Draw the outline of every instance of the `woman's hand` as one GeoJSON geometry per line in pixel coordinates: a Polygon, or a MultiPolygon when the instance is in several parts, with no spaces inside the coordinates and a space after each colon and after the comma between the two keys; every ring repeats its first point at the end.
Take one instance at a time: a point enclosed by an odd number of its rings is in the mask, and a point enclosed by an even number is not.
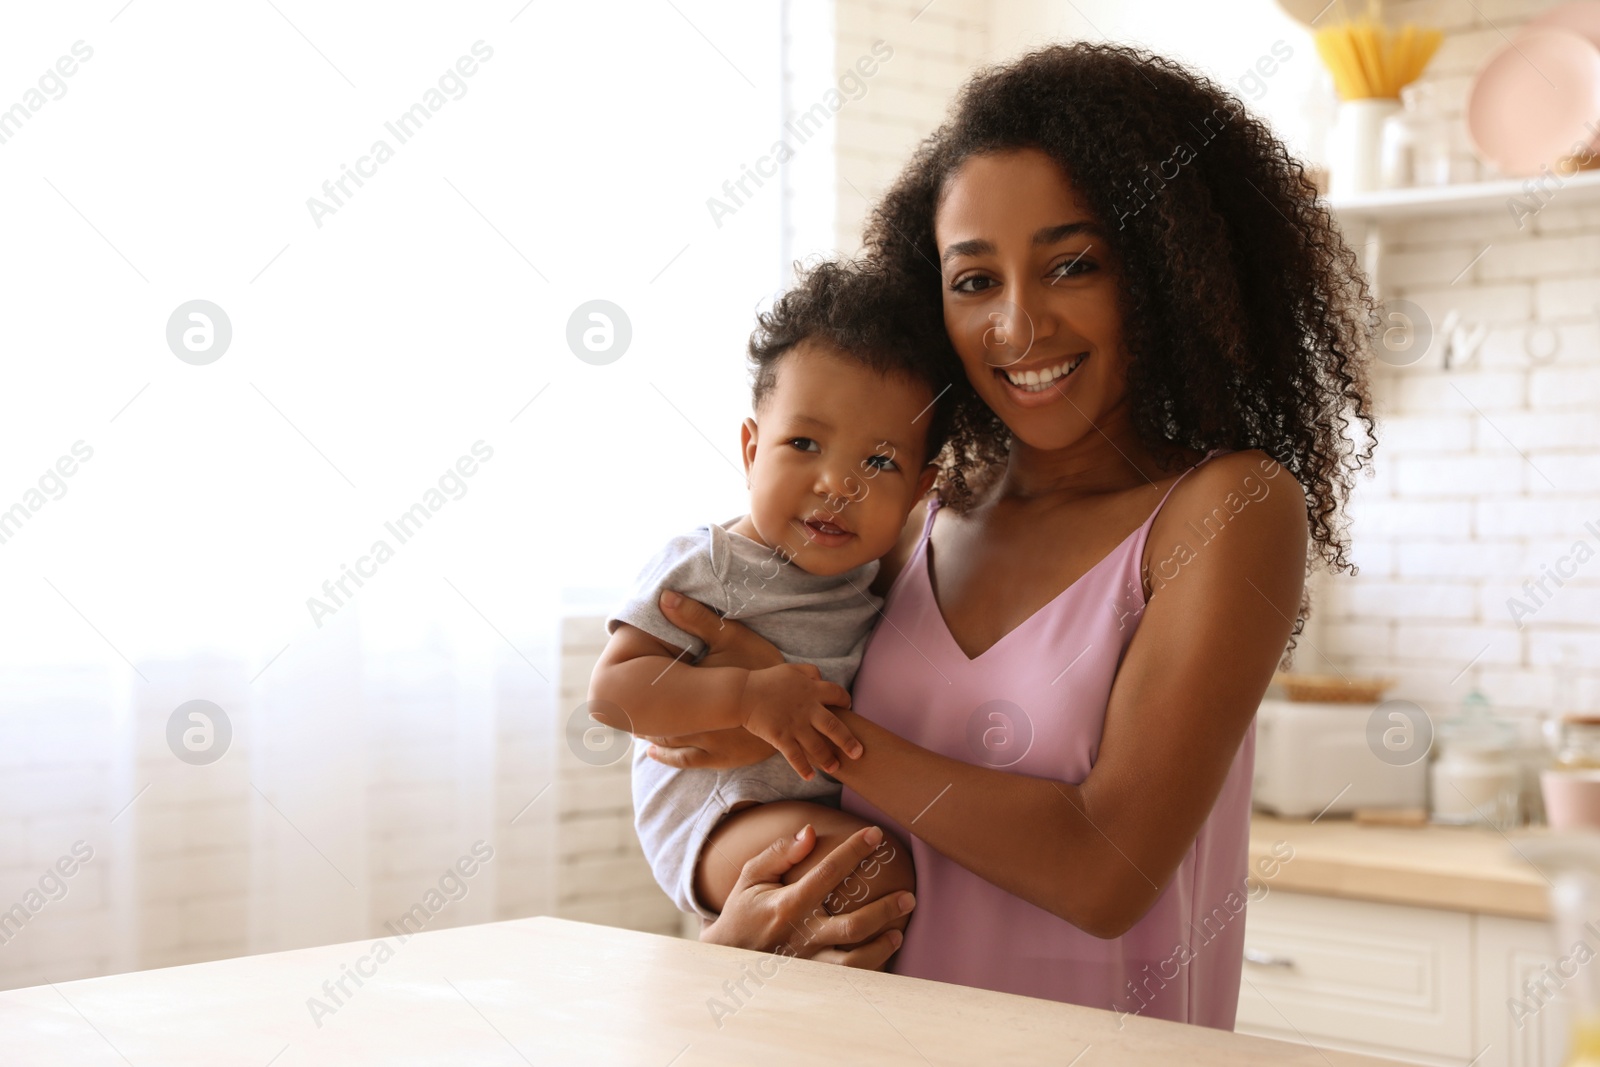
{"type": "Polygon", "coordinates": [[[823,904],[883,840],[882,830],[870,826],[852,835],[791,885],[783,885],[780,878],[816,846],[816,831],[809,823],[796,838],[781,838],[746,863],[718,918],[702,930],[701,941],[866,969],[879,969],[903,941],[899,930],[885,928],[902,914],[898,901],[906,894],[894,893],[850,913],[833,914],[823,904]],[[837,947],[865,942],[850,951],[837,947]]]}
{"type": "Polygon", "coordinates": [[[664,590],[659,599],[659,606],[669,622],[703,640],[707,645],[707,651],[694,665],[701,667],[731,666],[757,670],[787,662],[781,651],[774,645],[741,623],[718,615],[703,603],[684,597],[674,590],[664,590]]]}

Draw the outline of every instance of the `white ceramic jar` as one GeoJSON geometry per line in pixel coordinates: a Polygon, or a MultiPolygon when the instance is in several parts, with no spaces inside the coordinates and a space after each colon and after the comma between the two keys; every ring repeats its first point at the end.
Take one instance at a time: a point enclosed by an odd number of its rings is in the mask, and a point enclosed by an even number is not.
{"type": "Polygon", "coordinates": [[[1339,197],[1375,191],[1383,187],[1383,145],[1385,128],[1390,118],[1401,113],[1399,100],[1383,98],[1344,100],[1339,103],[1335,122],[1330,141],[1329,163],[1330,175],[1330,196],[1339,197]]]}

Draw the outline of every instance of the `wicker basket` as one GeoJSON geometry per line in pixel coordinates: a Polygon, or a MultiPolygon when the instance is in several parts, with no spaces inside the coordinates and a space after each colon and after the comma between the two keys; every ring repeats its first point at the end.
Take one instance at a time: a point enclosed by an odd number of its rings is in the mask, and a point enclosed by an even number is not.
{"type": "Polygon", "coordinates": [[[1381,678],[1364,678],[1325,674],[1304,674],[1279,672],[1274,674],[1273,683],[1281,689],[1285,698],[1293,702],[1340,703],[1375,703],[1381,700],[1384,692],[1395,684],[1394,680],[1381,678]]]}

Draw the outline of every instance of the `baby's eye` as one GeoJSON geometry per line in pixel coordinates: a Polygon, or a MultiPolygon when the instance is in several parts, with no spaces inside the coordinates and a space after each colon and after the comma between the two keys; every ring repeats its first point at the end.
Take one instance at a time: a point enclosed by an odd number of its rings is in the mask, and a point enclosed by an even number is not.
{"type": "Polygon", "coordinates": [[[805,443],[797,446],[800,451],[806,451],[821,450],[818,448],[806,447],[816,445],[814,439],[803,437],[790,438],[787,443],[794,445],[801,442],[805,443]]]}
{"type": "Polygon", "coordinates": [[[897,469],[897,466],[891,457],[884,455],[876,455],[862,462],[871,465],[875,465],[875,469],[880,470],[890,470],[897,469]],[[881,464],[875,463],[881,460],[881,464]]]}

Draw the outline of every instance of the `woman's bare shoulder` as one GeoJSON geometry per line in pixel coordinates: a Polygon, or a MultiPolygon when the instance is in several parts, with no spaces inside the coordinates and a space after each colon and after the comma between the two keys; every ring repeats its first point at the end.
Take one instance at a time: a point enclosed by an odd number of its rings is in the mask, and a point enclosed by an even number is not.
{"type": "Polygon", "coordinates": [[[1250,449],[1215,457],[1178,483],[1158,517],[1152,533],[1159,543],[1191,541],[1198,536],[1208,543],[1217,538],[1223,530],[1237,529],[1233,550],[1247,555],[1259,548],[1303,555],[1308,531],[1305,492],[1293,474],[1262,450],[1250,449]]]}

